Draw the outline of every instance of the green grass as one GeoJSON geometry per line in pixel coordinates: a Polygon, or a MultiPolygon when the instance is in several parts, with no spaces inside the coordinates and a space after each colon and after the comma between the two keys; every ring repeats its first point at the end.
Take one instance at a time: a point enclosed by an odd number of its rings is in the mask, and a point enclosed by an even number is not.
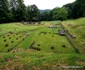
{"type": "MultiPolygon", "coordinates": [[[[75,70],[84,70],[85,68],[85,59],[84,61],[85,57],[84,54],[79,55],[77,54],[60,54],[62,55],[58,54],[57,55],[54,53],[48,53],[40,52],[42,53],[35,51],[37,52],[30,52],[16,53],[12,54],[14,53],[4,54],[0,54],[0,59],[1,57],[0,62],[0,68],[4,69],[5,70],[8,68],[8,69],[19,70],[19,69],[22,70],[38,70],[36,69],[43,70],[57,70],[55,69],[59,70],[61,70],[63,69],[59,67],[62,66],[82,66],[82,68],[76,69],[75,70]]],[[[68,68],[67,70],[69,70],[68,68]]],[[[71,69],[73,70],[75,69],[71,69]]]]}
{"type": "MultiPolygon", "coordinates": [[[[44,25],[23,25],[19,23],[2,24],[0,27],[4,27],[3,28],[2,30],[7,30],[5,29],[9,30],[5,32],[7,32],[10,31],[18,33],[24,33],[24,37],[23,35],[22,38],[20,38],[18,37],[20,36],[15,34],[15,36],[14,38],[13,36],[14,34],[13,34],[9,36],[13,38],[12,39],[8,39],[10,38],[5,33],[4,37],[5,36],[7,37],[3,39],[2,37],[4,36],[2,36],[0,37],[1,39],[0,38],[1,43],[1,50],[0,52],[6,52],[9,48],[13,47],[21,41],[26,35],[26,33],[30,34],[31,35],[26,38],[26,39],[13,49],[13,50],[17,50],[19,48],[26,49],[24,50],[29,50],[30,45],[35,41],[34,47],[38,47],[42,50],[40,51],[48,52],[63,53],[75,53],[74,49],[72,47],[68,41],[65,36],[60,36],[58,33],[58,30],[61,29],[62,29],[60,25],[58,25],[58,28],[53,28],[55,29],[49,28],[47,27],[51,25],[49,24],[53,24],[51,23],[55,24],[55,25],[60,23],[59,21],[55,22],[57,21],[52,22],[54,21],[50,22],[42,22],[42,24],[45,23],[44,25]],[[47,32],[47,34],[45,35],[43,34],[39,35],[40,32],[47,32]],[[5,47],[5,44],[9,44],[9,46],[7,47],[5,47]],[[62,45],[66,45],[66,48],[63,48],[62,45]],[[51,49],[52,46],[54,46],[54,50],[51,49]],[[8,40],[6,41],[8,42],[4,42],[4,39],[8,40]],[[14,43],[12,44],[11,42],[13,39],[14,43]],[[15,39],[18,38],[20,39],[18,40],[15,39]],[[14,30],[14,31],[11,30],[15,29],[14,30]],[[40,44],[40,46],[37,45],[40,44]],[[2,50],[3,47],[4,50],[2,50]],[[56,33],[58,34],[54,34],[55,33],[56,33]]],[[[2,34],[3,34],[4,31],[2,31],[2,34]]]]}
{"type": "Polygon", "coordinates": [[[17,36],[15,33],[13,34],[8,33],[6,34],[5,35],[0,37],[0,44],[1,48],[0,46],[0,52],[7,52],[8,50],[9,49],[13,47],[19,43],[19,42],[23,40],[24,37],[25,39],[26,35],[18,34],[17,36]],[[4,46],[7,44],[8,44],[8,46],[4,46]],[[10,42],[13,41],[14,41],[14,43],[10,42]],[[18,38],[18,40],[15,39],[18,38]],[[8,35],[9,35],[9,36],[8,37],[8,35]],[[21,37],[20,38],[20,36],[21,36],[21,37]],[[6,38],[3,38],[4,37],[6,38]],[[12,39],[9,39],[10,38],[12,39]],[[7,41],[4,41],[5,40],[7,41]]]}
{"type": "Polygon", "coordinates": [[[76,47],[76,49],[77,47],[80,52],[81,53],[85,53],[85,31],[84,33],[85,29],[85,18],[79,18],[81,19],[73,20],[64,21],[63,24],[64,25],[66,29],[68,29],[71,34],[76,36],[76,39],[74,39],[70,38],[76,47]],[[70,25],[69,26],[69,24],[70,24],[70,25]]]}
{"type": "MultiPolygon", "coordinates": [[[[58,67],[63,66],[82,66],[82,68],[76,69],[75,70],[84,70],[85,68],[85,54],[76,54],[75,50],[74,49],[69,42],[65,36],[61,36],[58,34],[58,30],[62,28],[60,24],[60,21],[54,21],[44,22],[44,21],[40,24],[42,25],[25,25],[18,23],[14,23],[0,24],[0,36],[1,34],[0,39],[0,69],[3,70],[61,70],[63,69],[58,67]],[[35,50],[31,49],[29,49],[30,45],[35,41],[35,45],[34,43],[33,47],[37,47],[41,49],[40,51],[35,50]],[[58,28],[52,29],[53,28],[48,28],[48,25],[49,27],[51,23],[58,26],[58,28]],[[13,47],[13,50],[8,53],[7,52],[8,49],[13,47]],[[43,34],[39,35],[40,32],[47,32],[47,34],[45,35],[43,34]],[[12,30],[13,34],[12,34],[7,33],[12,30]],[[9,46],[7,47],[5,47],[5,44],[9,44],[9,46]],[[24,39],[26,36],[27,38],[24,40],[22,41],[23,37],[24,39]],[[51,49],[52,46],[54,46],[54,50],[51,49]],[[24,35],[20,38],[18,37],[22,35],[22,34],[24,35]],[[31,34],[28,37],[27,37],[27,34],[31,34]],[[15,43],[11,43],[12,39],[14,42],[15,43]],[[64,45],[67,47],[62,47],[62,45],[64,45]],[[5,36],[7,37],[6,38],[3,38],[3,36],[5,36]],[[5,39],[8,41],[4,42],[4,40],[5,39]],[[19,40],[16,40],[16,38],[19,38],[19,40]],[[19,44],[18,44],[21,40],[22,42],[19,44]],[[16,33],[19,33],[17,36],[16,33]],[[10,36],[7,36],[8,35],[9,34],[10,36]],[[15,35],[15,37],[12,36],[15,35]],[[8,38],[11,37],[11,39],[8,38]],[[40,46],[37,45],[40,44],[40,46]],[[5,34],[6,32],[7,34],[5,34]],[[3,35],[4,33],[5,35],[3,35]],[[54,34],[55,33],[57,34],[54,34]],[[15,46],[16,45],[18,46],[15,46]]],[[[82,43],[85,43],[84,35],[84,31],[82,34],[81,30],[83,30],[85,24],[83,23],[85,18],[83,18],[76,20],[72,20],[64,21],[63,24],[66,28],[67,29],[73,34],[77,36],[77,39],[73,40],[70,38],[74,43],[74,45],[76,45],[78,49],[80,49],[79,51],[83,51],[81,49],[84,49],[84,45],[83,45],[79,43],[81,42],[82,40],[82,43]],[[72,26],[68,26],[69,22],[72,26]],[[82,46],[80,48],[80,45],[82,46]],[[76,27],[77,26],[79,27],[76,27]]],[[[70,70],[70,69],[66,69],[66,70],[70,70]]],[[[71,69],[72,70],[74,70],[75,69],[71,69]]]]}

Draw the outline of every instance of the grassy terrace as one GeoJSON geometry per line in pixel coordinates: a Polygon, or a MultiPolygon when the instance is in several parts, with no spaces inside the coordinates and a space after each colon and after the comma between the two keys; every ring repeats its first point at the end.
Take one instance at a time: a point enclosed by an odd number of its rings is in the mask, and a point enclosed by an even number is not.
{"type": "Polygon", "coordinates": [[[70,39],[76,47],[76,49],[77,47],[80,52],[81,53],[85,53],[85,30],[84,32],[85,28],[85,18],[79,18],[81,19],[73,20],[64,21],[63,24],[65,27],[72,35],[76,36],[76,39],[73,39],[69,37],[70,39]]]}
{"type": "Polygon", "coordinates": [[[7,31],[2,31],[1,34],[5,33],[4,32],[8,34],[6,34],[0,37],[0,43],[1,45],[0,52],[4,52],[9,51],[7,50],[11,48],[10,47],[14,47],[14,48],[13,50],[17,50],[18,48],[26,50],[29,50],[30,45],[35,41],[35,44],[32,46],[36,47],[39,47],[41,51],[48,52],[63,53],[75,53],[74,49],[72,47],[65,36],[61,36],[58,34],[58,30],[61,29],[62,29],[60,25],[57,26],[59,27],[52,29],[53,28],[48,28],[48,25],[49,27],[51,23],[57,24],[61,23],[59,22],[42,22],[42,24],[44,23],[44,25],[27,25],[23,25],[19,23],[8,24],[4,24],[4,26],[2,23],[1,28],[2,30],[6,30],[7,31]],[[26,34],[30,34],[30,36],[28,36],[24,41],[23,39],[26,37],[26,34]],[[63,45],[67,46],[65,48],[61,46],[63,45]],[[10,34],[12,33],[7,33],[8,32],[10,31],[14,33],[10,34]],[[45,34],[40,32],[48,32],[45,34]],[[51,49],[52,45],[54,48],[55,49],[51,49]],[[17,46],[15,47],[13,46],[17,45],[15,44],[19,44],[17,46]],[[17,43],[21,42],[20,41],[23,40],[20,44],[17,43]],[[11,42],[14,41],[13,43],[11,42]],[[4,41],[5,40],[7,41],[4,41]],[[6,46],[7,45],[9,46],[6,46]]]}
{"type": "MultiPolygon", "coordinates": [[[[37,52],[33,51],[24,51],[26,52],[17,53],[13,53],[5,54],[7,53],[1,54],[0,55],[0,69],[5,70],[9,69],[10,70],[63,70],[63,68],[60,66],[81,66],[81,68],[75,68],[75,70],[84,70],[85,68],[85,55],[83,54],[80,55],[76,54],[63,54],[49,53],[41,52],[35,51],[37,52]]],[[[68,69],[64,68],[64,69],[65,70],[74,70],[74,68],[68,69]]]]}
{"type": "MultiPolygon", "coordinates": [[[[67,36],[61,36],[58,34],[58,30],[61,29],[62,31],[62,28],[60,24],[60,21],[51,21],[47,22],[42,22],[39,26],[36,22],[36,24],[29,25],[25,23],[25,25],[18,23],[16,23],[0,24],[0,69],[3,70],[62,70],[64,69],[60,67],[63,66],[82,66],[81,68],[77,69],[75,68],[75,70],[83,70],[85,69],[85,55],[83,54],[76,54],[75,50],[74,49],[69,42],[66,37],[67,36]],[[52,22],[58,28],[48,28],[48,25],[49,27],[52,22]],[[35,42],[32,47],[40,49],[40,50],[33,49],[31,48],[30,50],[30,47],[34,41],[36,41],[35,42]],[[8,50],[8,49],[11,49],[9,53],[8,50]],[[13,33],[9,33],[10,30],[13,33]],[[46,32],[46,34],[45,34],[41,32],[46,32]],[[8,45],[8,46],[5,45],[9,44],[8,45]],[[63,46],[64,44],[64,48],[63,46]]],[[[81,48],[85,48],[84,47],[85,41],[83,34],[85,33],[80,31],[85,29],[84,24],[85,23],[79,24],[84,21],[84,17],[80,23],[78,21],[81,21],[79,20],[80,19],[71,21],[73,20],[64,21],[63,24],[65,27],[67,29],[78,38],[74,39],[72,39],[69,37],[73,42],[76,47],[77,45],[78,50],[82,52],[82,50],[85,50],[81,48]],[[79,28],[73,29],[73,28],[76,24],[77,25],[81,26],[79,28]],[[71,26],[68,26],[69,22],[71,26]],[[80,43],[80,45],[78,45],[79,43],[80,43]],[[75,23],[75,25],[73,24],[75,23]],[[79,46],[81,45],[81,47],[79,46]],[[82,45],[81,43],[82,42],[82,45]]],[[[67,70],[74,70],[74,69],[68,69],[64,68],[67,70]]]]}

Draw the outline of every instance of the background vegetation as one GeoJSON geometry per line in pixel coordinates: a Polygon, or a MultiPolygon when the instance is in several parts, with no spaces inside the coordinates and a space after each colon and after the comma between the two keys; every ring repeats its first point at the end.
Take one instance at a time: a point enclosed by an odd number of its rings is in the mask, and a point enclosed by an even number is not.
{"type": "Polygon", "coordinates": [[[62,20],[71,19],[83,17],[85,16],[85,1],[83,0],[79,1],[81,0],[76,0],[75,2],[67,4],[60,8],[59,7],[55,7],[55,8],[49,11],[45,10],[45,11],[41,13],[37,6],[36,5],[26,6],[25,5],[23,2],[23,0],[0,0],[0,23],[10,22],[14,22],[27,21],[45,21],[58,20],[62,20]]]}

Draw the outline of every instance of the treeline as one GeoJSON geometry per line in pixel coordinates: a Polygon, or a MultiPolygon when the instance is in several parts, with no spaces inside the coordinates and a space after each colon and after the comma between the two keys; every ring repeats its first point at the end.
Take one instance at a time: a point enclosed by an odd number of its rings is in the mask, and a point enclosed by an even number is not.
{"type": "Polygon", "coordinates": [[[85,0],[76,0],[75,2],[64,5],[64,7],[66,7],[68,11],[68,18],[74,18],[72,19],[83,17],[85,17],[85,0]]]}
{"type": "Polygon", "coordinates": [[[40,20],[42,21],[46,21],[59,20],[66,20],[68,16],[68,12],[66,8],[65,7],[59,8],[57,7],[51,10],[52,11],[47,11],[47,10],[40,14],[40,20]]]}
{"type": "Polygon", "coordinates": [[[49,11],[47,11],[47,10],[42,13],[41,14],[37,6],[35,5],[25,6],[24,2],[22,1],[24,0],[0,0],[0,23],[13,22],[28,21],[45,21],[60,20],[73,19],[83,17],[85,17],[85,0],[76,0],[75,2],[67,4],[62,7],[61,8],[57,7],[49,11]]]}
{"type": "Polygon", "coordinates": [[[40,17],[39,19],[40,16],[40,12],[36,5],[27,6],[27,8],[25,5],[23,0],[0,0],[0,23],[13,22],[27,21],[39,21],[40,17]]]}
{"type": "Polygon", "coordinates": [[[40,20],[63,20],[70,19],[74,19],[82,17],[85,17],[85,0],[76,0],[75,2],[67,4],[60,8],[57,7],[53,9],[50,11],[45,11],[41,14],[41,18],[43,18],[40,20]]]}

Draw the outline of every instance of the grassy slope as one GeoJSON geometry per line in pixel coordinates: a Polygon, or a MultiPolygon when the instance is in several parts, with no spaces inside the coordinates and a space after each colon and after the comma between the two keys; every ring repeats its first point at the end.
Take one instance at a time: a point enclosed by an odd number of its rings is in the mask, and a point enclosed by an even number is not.
{"type": "MultiPolygon", "coordinates": [[[[41,51],[48,52],[63,53],[75,53],[74,49],[72,47],[66,38],[67,37],[62,36],[61,37],[58,33],[58,29],[61,29],[61,26],[59,26],[59,27],[54,29],[50,28],[47,27],[51,24],[50,23],[57,24],[61,23],[57,21],[58,22],[54,21],[50,21],[52,22],[42,22],[42,24],[45,23],[44,25],[35,25],[37,26],[33,25],[23,25],[19,23],[7,24],[3,24],[0,26],[2,30],[6,30],[8,31],[4,31],[0,32],[3,34],[3,32],[11,31],[16,32],[21,32],[25,34],[27,33],[31,35],[27,37],[26,40],[25,40],[19,44],[19,45],[15,47],[15,50],[19,50],[19,48],[24,50],[27,49],[25,50],[29,49],[29,48],[33,41],[35,41],[34,47],[40,47],[41,49],[41,51]],[[47,32],[47,34],[45,35],[43,34],[39,35],[40,32],[47,32]],[[51,48],[53,45],[55,48],[53,51],[51,48]],[[62,45],[66,45],[65,49],[64,47],[63,49],[62,45]],[[53,34],[53,33],[57,33],[57,34],[53,34]],[[40,46],[37,45],[40,44],[40,46]],[[50,35],[49,33],[50,31],[50,35]]],[[[11,35],[10,33],[10,37],[12,37],[12,39],[9,39],[9,35],[8,37],[7,35],[9,34],[3,36],[6,36],[6,37],[7,38],[0,37],[0,39],[1,43],[0,41],[1,47],[0,52],[5,52],[10,48],[13,46],[14,46],[24,38],[21,37],[20,39],[19,35],[16,35],[16,33],[14,38],[12,35],[15,35],[13,34],[11,35]],[[9,44],[9,46],[7,47],[5,47],[5,44],[9,44]],[[6,41],[8,42],[4,42],[4,39],[8,40],[6,41]],[[14,43],[12,44],[11,42],[13,39],[14,43]],[[16,40],[16,38],[19,38],[19,40],[16,40]],[[2,50],[3,47],[4,50],[2,50]]]]}
{"type": "MultiPolygon", "coordinates": [[[[15,54],[11,53],[7,54],[6,53],[2,54],[0,54],[0,69],[4,70],[2,69],[7,70],[7,69],[10,70],[62,70],[62,69],[58,67],[63,66],[82,66],[83,69],[74,69],[77,70],[84,70],[85,68],[85,58],[84,54],[79,55],[77,54],[59,54],[51,53],[37,52],[38,51],[34,52],[31,50],[28,52],[28,51],[20,53],[13,53],[15,54]]],[[[70,69],[65,69],[68,70],[70,69]]],[[[72,70],[74,70],[73,68],[72,70]]]]}
{"type": "Polygon", "coordinates": [[[77,47],[80,52],[81,53],[85,53],[85,18],[79,18],[81,19],[73,20],[64,21],[63,24],[64,25],[66,29],[68,29],[71,34],[76,36],[76,39],[73,39],[71,38],[72,41],[76,47],[76,49],[77,47]]]}
{"type": "MultiPolygon", "coordinates": [[[[23,52],[11,53],[12,52],[8,53],[0,53],[0,69],[3,70],[63,70],[63,69],[58,67],[63,66],[81,66],[84,68],[82,69],[76,69],[75,70],[84,70],[85,68],[85,54],[58,54],[50,52],[49,53],[47,52],[42,51],[40,52],[32,50],[27,50],[23,52]]],[[[26,31],[26,30],[30,32],[31,33],[30,29],[31,27],[36,29],[37,27],[38,26],[33,26],[29,27],[29,28],[25,26],[24,29],[22,26],[17,26],[17,28],[19,27],[19,29],[17,31],[19,32],[26,31]]],[[[0,33],[3,34],[7,32],[11,30],[9,29],[13,29],[14,32],[14,29],[12,28],[16,28],[15,23],[13,27],[10,27],[13,25],[9,24],[11,25],[7,27],[7,30],[2,33],[1,31],[0,33]]],[[[0,28],[6,27],[4,24],[2,25],[0,25],[0,28]]],[[[25,43],[23,43],[22,44],[18,46],[18,47],[22,47],[20,46],[23,44],[23,46],[27,44],[25,43]]],[[[32,37],[30,37],[26,39],[25,42],[26,42],[32,37]]],[[[35,33],[32,32],[34,36],[35,33]]],[[[65,70],[69,70],[71,69],[65,69],[65,70]]],[[[44,25],[46,26],[49,24],[44,25]]],[[[72,69],[70,70],[74,70],[74,69],[72,69]]],[[[73,19],[72,21],[74,22],[73,19]]],[[[61,48],[60,50],[62,51],[61,48]]],[[[68,22],[67,20],[66,22],[68,22]]],[[[69,22],[71,22],[70,20],[69,22]]]]}
{"type": "MultiPolygon", "coordinates": [[[[15,48],[22,48],[28,49],[32,42],[35,41],[35,45],[33,46],[38,47],[37,44],[38,44],[42,45],[40,47],[42,52],[43,51],[47,52],[51,52],[53,51],[49,48],[52,46],[56,47],[55,48],[54,53],[56,51],[62,53],[75,53],[73,48],[72,47],[69,43],[67,39],[65,38],[67,37],[61,37],[61,36],[52,34],[52,29],[44,28],[38,31],[35,31],[34,33],[29,36],[31,37],[29,37],[15,48]],[[40,32],[45,31],[46,31],[46,30],[50,32],[51,32],[51,34],[47,33],[46,35],[43,34],[39,35],[40,32]],[[65,44],[66,46],[66,48],[63,48],[62,45],[65,44]],[[51,36],[53,35],[54,37],[51,36]],[[44,31],[44,29],[45,29],[45,30],[44,31]],[[23,47],[23,46],[24,46],[25,47],[23,47]],[[62,50],[62,51],[61,52],[61,50],[62,50]]],[[[58,31],[56,30],[55,30],[56,32],[58,31]]]]}

